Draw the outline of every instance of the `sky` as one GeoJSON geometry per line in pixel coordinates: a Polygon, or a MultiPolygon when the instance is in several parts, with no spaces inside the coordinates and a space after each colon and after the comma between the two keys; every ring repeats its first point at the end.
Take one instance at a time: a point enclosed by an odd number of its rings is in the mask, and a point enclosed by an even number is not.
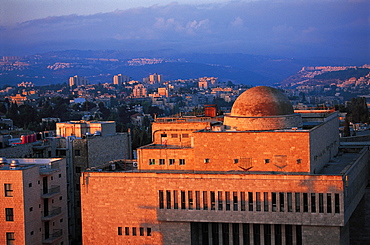
{"type": "Polygon", "coordinates": [[[130,1],[106,0],[0,0],[0,55],[20,55],[59,50],[80,49],[153,50],[170,49],[178,52],[219,53],[242,53],[258,55],[275,55],[293,58],[316,56],[348,58],[357,62],[369,62],[370,33],[369,22],[370,1],[364,0],[239,0],[235,1],[217,0],[185,0],[176,2],[164,0],[134,0],[130,1]]]}

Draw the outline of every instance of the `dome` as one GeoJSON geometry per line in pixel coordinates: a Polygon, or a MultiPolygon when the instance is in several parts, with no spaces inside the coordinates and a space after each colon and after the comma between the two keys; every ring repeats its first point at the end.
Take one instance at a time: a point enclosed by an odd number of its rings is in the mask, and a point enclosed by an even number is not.
{"type": "Polygon", "coordinates": [[[293,108],[288,98],[280,91],[274,88],[263,86],[260,86],[249,89],[239,96],[235,102],[232,108],[231,112],[231,116],[254,117],[274,116],[279,115],[289,115],[294,113],[293,108]]]}

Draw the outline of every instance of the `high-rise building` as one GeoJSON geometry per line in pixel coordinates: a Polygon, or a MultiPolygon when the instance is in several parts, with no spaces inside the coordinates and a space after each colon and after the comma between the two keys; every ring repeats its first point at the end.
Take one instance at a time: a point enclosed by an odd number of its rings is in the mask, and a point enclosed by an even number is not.
{"type": "Polygon", "coordinates": [[[130,77],[126,75],[119,74],[114,76],[113,77],[113,84],[118,85],[120,85],[128,83],[131,79],[130,77]]]}
{"type": "Polygon", "coordinates": [[[86,86],[88,83],[88,81],[85,77],[81,77],[76,75],[74,76],[69,78],[69,85],[70,87],[75,86],[77,87],[82,86],[86,86]]]}
{"type": "Polygon", "coordinates": [[[144,82],[147,82],[151,84],[155,84],[161,82],[162,80],[162,75],[160,75],[156,73],[155,73],[151,75],[148,75],[150,76],[146,78],[145,77],[144,82]]]}
{"type": "Polygon", "coordinates": [[[0,192],[0,244],[68,244],[68,219],[67,196],[67,180],[65,159],[12,159],[0,158],[0,183],[1,187],[0,192]]]}
{"type": "Polygon", "coordinates": [[[315,244],[349,244],[350,230],[349,220],[363,196],[369,178],[369,150],[367,146],[351,144],[350,148],[340,147],[338,113],[332,111],[301,113],[295,113],[287,97],[277,89],[262,86],[246,90],[235,102],[230,113],[222,117],[199,117],[157,118],[152,127],[153,143],[138,149],[138,171],[114,171],[90,170],[81,174],[81,186],[83,242],[90,244],[315,244]]]}
{"type": "Polygon", "coordinates": [[[133,93],[133,97],[136,98],[142,98],[147,97],[147,90],[144,86],[143,84],[138,84],[134,86],[133,93]]]}

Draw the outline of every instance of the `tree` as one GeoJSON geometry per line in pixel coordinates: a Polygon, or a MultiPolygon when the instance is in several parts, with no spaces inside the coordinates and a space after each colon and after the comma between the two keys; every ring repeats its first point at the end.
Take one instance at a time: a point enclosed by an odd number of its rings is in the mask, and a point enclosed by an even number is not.
{"type": "Polygon", "coordinates": [[[351,122],[356,123],[368,123],[369,121],[369,113],[366,101],[366,98],[362,97],[358,97],[360,98],[352,98],[350,103],[349,104],[349,117],[351,122]]]}

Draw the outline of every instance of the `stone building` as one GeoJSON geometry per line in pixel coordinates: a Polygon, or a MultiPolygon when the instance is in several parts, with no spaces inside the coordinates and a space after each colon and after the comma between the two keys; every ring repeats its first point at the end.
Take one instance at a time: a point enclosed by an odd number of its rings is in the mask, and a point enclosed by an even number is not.
{"type": "Polygon", "coordinates": [[[83,243],[91,244],[298,244],[349,244],[350,230],[349,220],[363,196],[368,183],[369,169],[369,150],[367,146],[356,146],[349,150],[341,149],[338,130],[338,116],[336,112],[329,112],[314,116],[310,113],[302,114],[295,113],[288,99],[278,90],[267,87],[255,87],[244,92],[234,103],[231,113],[225,116],[223,122],[218,118],[158,118],[153,124],[153,143],[138,149],[138,171],[90,170],[82,173],[81,186],[83,243]]]}
{"type": "Polygon", "coordinates": [[[65,159],[12,159],[0,158],[0,183],[1,187],[0,192],[0,244],[25,244],[29,245],[50,244],[68,244],[68,219],[67,196],[67,180],[65,159]]]}

